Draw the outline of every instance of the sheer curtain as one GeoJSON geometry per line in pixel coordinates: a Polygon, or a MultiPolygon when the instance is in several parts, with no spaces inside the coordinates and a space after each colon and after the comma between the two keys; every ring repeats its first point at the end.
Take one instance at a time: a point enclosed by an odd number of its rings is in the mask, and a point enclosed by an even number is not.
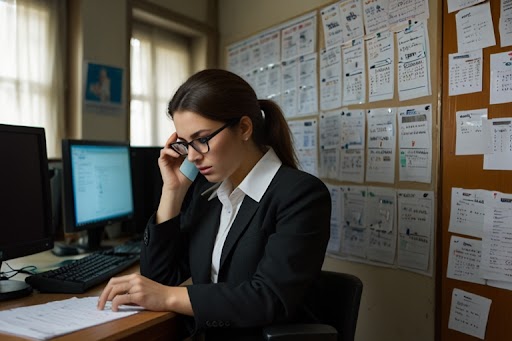
{"type": "Polygon", "coordinates": [[[60,157],[61,153],[60,142],[64,133],[63,96],[63,71],[62,48],[61,43],[64,39],[59,36],[59,23],[63,22],[61,16],[64,12],[63,2],[58,0],[1,0],[0,5],[0,45],[2,49],[0,56],[0,123],[9,124],[44,127],[46,133],[48,157],[60,157]]]}
{"type": "Polygon", "coordinates": [[[191,62],[188,38],[153,28],[137,25],[133,29],[131,44],[131,105],[130,140],[132,145],[143,146],[163,146],[168,137],[175,131],[174,124],[166,114],[168,103],[181,83],[190,75],[191,62]]]}

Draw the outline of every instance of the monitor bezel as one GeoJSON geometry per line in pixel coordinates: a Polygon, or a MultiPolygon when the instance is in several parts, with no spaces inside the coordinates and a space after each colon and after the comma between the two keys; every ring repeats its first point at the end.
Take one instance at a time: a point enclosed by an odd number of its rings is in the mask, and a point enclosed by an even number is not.
{"type": "Polygon", "coordinates": [[[37,137],[40,156],[40,166],[41,178],[43,182],[42,187],[43,196],[42,200],[44,215],[43,224],[44,234],[43,238],[20,242],[13,243],[12,241],[2,245],[0,241],[0,262],[3,261],[30,255],[48,250],[53,248],[55,232],[53,228],[52,221],[51,193],[46,142],[45,130],[41,127],[33,127],[25,126],[0,124],[0,134],[4,132],[19,134],[29,134],[37,137]]]}
{"type": "Polygon", "coordinates": [[[92,140],[74,139],[62,139],[62,166],[64,212],[64,231],[67,233],[75,233],[104,227],[117,222],[121,222],[133,219],[135,210],[133,200],[133,181],[132,177],[130,147],[129,142],[115,141],[92,140]],[[71,155],[71,146],[100,146],[112,147],[110,146],[126,147],[129,159],[130,185],[132,186],[132,211],[131,213],[93,222],[78,225],[76,221],[76,210],[73,189],[71,155]]]}

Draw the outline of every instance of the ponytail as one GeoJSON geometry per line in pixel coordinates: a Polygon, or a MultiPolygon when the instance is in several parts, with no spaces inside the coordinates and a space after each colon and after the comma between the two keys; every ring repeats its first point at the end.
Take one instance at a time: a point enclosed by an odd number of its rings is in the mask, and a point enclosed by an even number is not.
{"type": "MultiPolygon", "coordinates": [[[[297,169],[297,158],[293,147],[291,133],[288,125],[281,110],[277,104],[270,100],[259,99],[258,101],[263,116],[264,114],[263,139],[263,144],[270,146],[273,148],[277,155],[284,165],[297,169]]],[[[257,144],[260,141],[256,141],[257,144]]]]}

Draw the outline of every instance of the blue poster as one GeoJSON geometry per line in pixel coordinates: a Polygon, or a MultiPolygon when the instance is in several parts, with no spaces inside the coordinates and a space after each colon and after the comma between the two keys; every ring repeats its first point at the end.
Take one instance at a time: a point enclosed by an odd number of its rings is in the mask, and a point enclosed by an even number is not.
{"type": "Polygon", "coordinates": [[[85,95],[85,101],[90,103],[107,104],[117,106],[122,106],[122,87],[123,69],[99,64],[87,63],[85,95]]]}

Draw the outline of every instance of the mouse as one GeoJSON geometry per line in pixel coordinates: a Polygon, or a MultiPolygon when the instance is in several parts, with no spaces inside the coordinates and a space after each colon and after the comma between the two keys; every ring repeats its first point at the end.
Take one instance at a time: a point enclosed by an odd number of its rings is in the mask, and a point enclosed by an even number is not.
{"type": "Polygon", "coordinates": [[[67,256],[80,254],[77,247],[69,245],[61,243],[56,243],[55,242],[53,250],[52,248],[52,253],[57,256],[67,256]]]}

